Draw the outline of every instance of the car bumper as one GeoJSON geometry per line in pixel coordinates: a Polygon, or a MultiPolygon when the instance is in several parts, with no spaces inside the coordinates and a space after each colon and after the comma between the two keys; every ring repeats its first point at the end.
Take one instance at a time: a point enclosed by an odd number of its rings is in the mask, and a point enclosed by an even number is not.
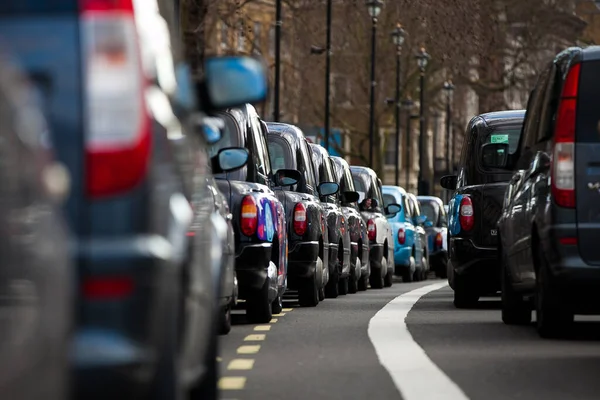
{"type": "Polygon", "coordinates": [[[297,290],[299,281],[311,277],[315,274],[317,262],[319,255],[319,241],[311,241],[309,242],[299,242],[294,244],[292,249],[288,255],[288,288],[297,290]]]}
{"type": "Polygon", "coordinates": [[[455,273],[462,276],[468,276],[472,279],[476,280],[480,286],[485,291],[495,291],[500,289],[500,265],[497,248],[493,247],[480,247],[475,245],[470,239],[458,238],[452,238],[450,242],[451,251],[450,260],[455,273]]]}
{"type": "Polygon", "coordinates": [[[80,298],[77,305],[78,319],[71,350],[71,363],[74,367],[75,389],[81,399],[101,396],[108,398],[135,390],[148,384],[154,370],[161,341],[164,337],[164,324],[171,307],[175,306],[177,289],[180,284],[180,262],[170,258],[170,245],[164,238],[156,236],[141,236],[129,238],[95,239],[79,243],[76,249],[80,276],[84,278],[107,278],[127,276],[131,279],[133,290],[128,296],[105,299],[80,298]]]}
{"type": "Polygon", "coordinates": [[[239,294],[241,298],[245,298],[249,292],[260,290],[264,285],[269,275],[269,264],[271,259],[272,243],[268,242],[260,243],[245,244],[240,253],[236,258],[236,264],[235,266],[238,283],[239,294]]]}

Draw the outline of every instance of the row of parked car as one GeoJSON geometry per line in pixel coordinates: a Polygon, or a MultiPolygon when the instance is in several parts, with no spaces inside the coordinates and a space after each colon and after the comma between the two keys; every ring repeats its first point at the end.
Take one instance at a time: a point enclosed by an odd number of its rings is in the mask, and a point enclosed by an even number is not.
{"type": "Polygon", "coordinates": [[[222,122],[218,135],[221,139],[209,147],[209,157],[235,152],[247,163],[234,171],[214,171],[217,186],[224,195],[230,211],[230,237],[234,238],[235,258],[235,287],[227,288],[232,295],[228,304],[223,304],[221,333],[227,333],[231,327],[231,310],[239,299],[244,299],[248,321],[258,323],[269,322],[273,314],[281,312],[283,295],[297,295],[300,306],[313,307],[325,299],[365,290],[392,286],[394,272],[408,281],[425,279],[429,271],[430,251],[437,271],[442,276],[447,268],[444,244],[446,221],[443,204],[439,198],[418,198],[399,187],[384,186],[373,170],[360,166],[350,166],[345,159],[331,156],[324,147],[308,141],[301,130],[293,125],[262,121],[253,106],[247,104],[218,114],[222,122]]]}
{"type": "Polygon", "coordinates": [[[296,295],[302,306],[313,307],[326,298],[392,285],[394,272],[407,281],[425,279],[431,262],[443,274],[446,216],[439,198],[418,198],[397,187],[383,187],[375,172],[329,155],[325,148],[308,142],[297,126],[262,121],[252,105],[264,101],[268,91],[264,63],[247,57],[207,57],[201,77],[193,76],[180,50],[177,12],[170,1],[142,0],[35,0],[0,3],[0,35],[3,47],[0,70],[0,242],[2,246],[0,289],[2,296],[0,334],[0,399],[216,399],[218,336],[231,330],[231,309],[243,298],[249,321],[267,322],[282,309],[282,295],[296,295]]]}
{"type": "Polygon", "coordinates": [[[600,250],[596,250],[595,236],[600,233],[600,97],[600,46],[592,46],[585,48],[569,48],[556,55],[540,73],[525,110],[493,112],[474,117],[467,127],[458,173],[441,179],[441,185],[454,193],[449,204],[448,267],[448,281],[454,292],[454,304],[460,308],[473,306],[481,296],[502,292],[502,318],[505,324],[530,324],[535,309],[537,330],[542,337],[558,337],[568,334],[575,314],[600,314],[598,295],[600,284],[600,250]]]}

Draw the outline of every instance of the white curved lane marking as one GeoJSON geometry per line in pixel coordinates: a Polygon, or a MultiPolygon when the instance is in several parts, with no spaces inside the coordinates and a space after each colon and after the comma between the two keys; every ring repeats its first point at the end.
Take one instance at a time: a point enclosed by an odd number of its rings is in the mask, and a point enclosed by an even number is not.
{"type": "Polygon", "coordinates": [[[468,400],[466,394],[428,357],[424,351],[413,338],[409,331],[405,320],[409,312],[419,299],[429,293],[447,286],[446,281],[422,287],[399,296],[386,305],[371,318],[368,328],[368,335],[375,349],[380,362],[388,372],[404,400],[468,400]]]}

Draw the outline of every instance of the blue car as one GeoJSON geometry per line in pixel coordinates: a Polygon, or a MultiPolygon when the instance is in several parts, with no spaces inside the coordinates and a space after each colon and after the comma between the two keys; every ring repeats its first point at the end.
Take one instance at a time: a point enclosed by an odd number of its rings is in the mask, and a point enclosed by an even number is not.
{"type": "Polygon", "coordinates": [[[401,276],[404,282],[420,281],[426,279],[429,270],[426,232],[424,228],[426,217],[422,215],[415,197],[408,194],[402,187],[385,185],[383,188],[384,205],[395,203],[402,205],[401,211],[392,217],[388,218],[390,224],[392,228],[395,245],[394,248],[395,275],[401,276]]]}
{"type": "Polygon", "coordinates": [[[447,214],[445,210],[443,202],[440,198],[432,196],[417,196],[420,208],[427,219],[424,226],[427,233],[428,241],[428,252],[431,269],[435,272],[436,276],[444,279],[447,278],[447,233],[448,229],[447,222],[447,214]]]}

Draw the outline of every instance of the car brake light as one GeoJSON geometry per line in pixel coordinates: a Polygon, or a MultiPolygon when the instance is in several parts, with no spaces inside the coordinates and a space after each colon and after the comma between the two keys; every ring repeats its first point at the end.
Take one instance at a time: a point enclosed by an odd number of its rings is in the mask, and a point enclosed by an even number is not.
{"type": "Polygon", "coordinates": [[[147,171],[150,153],[151,139],[150,131],[151,127],[150,118],[144,99],[147,82],[142,69],[138,35],[134,17],[132,0],[81,0],[81,26],[82,38],[81,42],[84,68],[84,102],[86,165],[86,186],[87,194],[92,197],[105,197],[132,189],[142,181],[147,171]]]}
{"type": "Polygon", "coordinates": [[[242,233],[246,236],[251,236],[255,234],[257,230],[258,222],[258,210],[255,199],[252,196],[248,195],[242,199],[241,205],[241,209],[240,228],[242,233]]]}
{"type": "Polygon", "coordinates": [[[82,286],[83,297],[88,300],[117,300],[129,296],[133,291],[134,285],[133,280],[129,277],[114,276],[114,277],[89,278],[84,280],[82,286]]]}
{"type": "Polygon", "coordinates": [[[470,231],[474,225],[474,211],[472,202],[469,197],[463,197],[460,203],[460,207],[459,214],[460,212],[459,221],[462,229],[466,231],[470,231]]]}
{"type": "Polygon", "coordinates": [[[398,233],[397,235],[399,244],[404,244],[406,239],[406,234],[404,228],[399,228],[398,233]]]}
{"type": "Polygon", "coordinates": [[[555,124],[554,141],[554,148],[552,162],[552,172],[551,185],[553,197],[556,204],[562,207],[575,208],[575,140],[577,99],[581,64],[575,64],[571,68],[566,78],[560,100],[555,124]]]}
{"type": "Polygon", "coordinates": [[[442,248],[443,244],[443,239],[442,234],[438,232],[435,238],[435,247],[439,249],[440,248],[442,248]]]}
{"type": "Polygon", "coordinates": [[[297,203],[294,208],[293,217],[293,229],[296,234],[300,236],[304,235],[307,229],[307,219],[306,210],[305,206],[301,203],[297,203]]]}
{"type": "Polygon", "coordinates": [[[376,225],[374,221],[375,220],[370,219],[368,222],[367,227],[368,237],[370,241],[374,241],[376,240],[377,232],[376,225]]]}

